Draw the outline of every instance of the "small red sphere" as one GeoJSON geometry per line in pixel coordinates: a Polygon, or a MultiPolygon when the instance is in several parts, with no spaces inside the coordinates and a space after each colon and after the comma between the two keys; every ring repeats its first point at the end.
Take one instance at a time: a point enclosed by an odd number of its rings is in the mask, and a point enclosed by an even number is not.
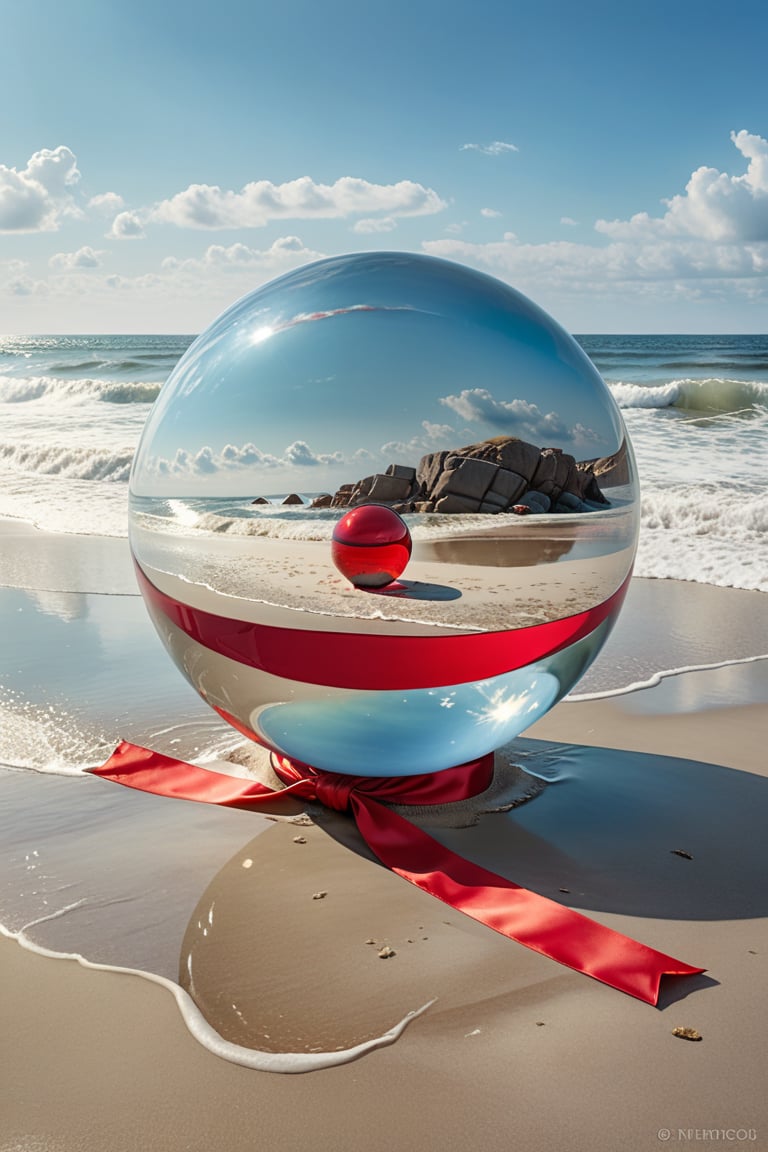
{"type": "Polygon", "coordinates": [[[385,505],[368,504],[355,507],[346,512],[335,527],[332,539],[332,558],[339,571],[357,588],[382,588],[396,580],[404,570],[411,556],[412,542],[407,524],[394,510],[385,505]]]}

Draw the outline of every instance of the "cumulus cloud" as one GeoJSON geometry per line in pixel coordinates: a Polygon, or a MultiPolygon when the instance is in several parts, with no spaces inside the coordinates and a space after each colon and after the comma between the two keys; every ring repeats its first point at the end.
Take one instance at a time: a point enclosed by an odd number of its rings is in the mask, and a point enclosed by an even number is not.
{"type": "Polygon", "coordinates": [[[5,290],[9,295],[20,297],[24,296],[47,295],[48,291],[48,287],[45,281],[36,281],[26,276],[19,276],[6,283],[5,290]]]}
{"type": "Polygon", "coordinates": [[[512,152],[519,152],[518,147],[512,143],[496,140],[486,144],[478,143],[465,143],[460,148],[461,151],[468,150],[475,151],[488,156],[497,156],[512,152]]]}
{"type": "Polygon", "coordinates": [[[53,150],[43,149],[33,154],[23,170],[0,165],[0,232],[32,232],[57,230],[63,217],[80,213],[71,194],[80,177],[75,156],[68,147],[60,146],[53,150]]]}
{"type": "Polygon", "coordinates": [[[447,239],[422,242],[422,249],[429,254],[460,261],[501,277],[517,285],[527,285],[530,292],[541,284],[584,290],[587,286],[600,288],[608,284],[685,279],[738,279],[765,275],[767,254],[760,245],[717,245],[701,241],[616,242],[601,246],[565,241],[556,241],[539,244],[523,244],[510,233],[501,241],[482,244],[447,239]]]}
{"type": "Polygon", "coordinates": [[[573,227],[578,226],[578,221],[573,218],[569,216],[562,216],[560,219],[560,223],[566,226],[573,227]]]}
{"type": "Polygon", "coordinates": [[[457,433],[451,425],[435,423],[425,420],[421,422],[424,434],[411,437],[408,441],[390,441],[382,445],[380,449],[380,455],[391,461],[395,458],[399,458],[399,462],[408,462],[428,452],[435,450],[436,444],[448,442],[454,443],[457,433]]]}
{"type": "Polygon", "coordinates": [[[731,140],[748,163],[746,172],[734,177],[711,167],[702,166],[692,173],[684,192],[666,200],[667,212],[661,217],[652,217],[646,212],[637,213],[628,220],[597,220],[596,230],[616,240],[646,240],[691,237],[722,243],[768,243],[768,140],[742,130],[731,134],[731,140]]]}
{"type": "Polygon", "coordinates": [[[101,258],[105,253],[98,251],[89,246],[83,246],[78,251],[66,253],[62,252],[54,255],[49,259],[49,266],[53,269],[59,271],[71,271],[101,267],[101,258]]]}
{"type": "Polygon", "coordinates": [[[480,213],[483,217],[488,218],[498,218],[503,214],[499,211],[489,207],[485,207],[480,209],[480,213]]]}
{"type": "MultiPolygon", "coordinates": [[[[744,174],[732,176],[711,168],[699,168],[692,176],[684,193],[667,200],[668,211],[658,218],[640,212],[629,220],[597,221],[598,238],[592,244],[561,240],[535,244],[521,242],[513,233],[505,233],[503,240],[480,244],[449,237],[422,242],[422,249],[429,254],[458,260],[503,278],[535,296],[567,292],[582,299],[585,292],[614,296],[621,287],[639,297],[642,292],[663,291],[667,297],[693,299],[719,296],[724,281],[729,281],[729,289],[750,297],[768,294],[768,141],[744,131],[732,133],[732,141],[749,163],[744,174]]],[[[567,226],[577,224],[568,216],[560,221],[567,226]]]]}
{"type": "Polygon", "coordinates": [[[427,437],[431,440],[444,440],[448,437],[455,435],[455,429],[450,425],[430,422],[425,420],[421,422],[427,437]]]}
{"type": "Polygon", "coordinates": [[[305,441],[297,440],[285,449],[285,461],[290,465],[296,467],[314,467],[322,464],[337,463],[343,463],[343,458],[340,452],[315,455],[305,441]]]}
{"type": "Polygon", "coordinates": [[[311,468],[326,465],[341,464],[345,461],[341,452],[327,453],[314,453],[306,441],[298,440],[287,446],[282,456],[263,452],[251,442],[240,445],[227,444],[219,452],[207,444],[195,452],[179,448],[173,458],[155,457],[149,463],[149,469],[161,476],[170,477],[202,476],[207,477],[244,471],[311,468]]]}
{"type": "Polygon", "coordinates": [[[143,239],[145,235],[141,219],[137,213],[130,211],[124,211],[115,216],[107,236],[111,238],[122,240],[130,240],[143,239]]]}
{"type": "Polygon", "coordinates": [[[458,396],[452,395],[440,398],[440,403],[451,409],[465,421],[485,423],[502,430],[512,432],[519,437],[540,443],[549,439],[572,438],[572,433],[555,412],[542,413],[538,406],[521,399],[508,400],[498,400],[485,388],[464,389],[458,396]]]}
{"type": "Polygon", "coordinates": [[[363,234],[374,233],[383,233],[393,231],[397,226],[397,222],[391,217],[383,217],[379,218],[365,218],[357,221],[352,228],[354,232],[363,234]]]}
{"type": "Polygon", "coordinates": [[[431,214],[443,209],[445,204],[435,191],[409,179],[388,185],[375,184],[355,177],[342,177],[330,185],[317,183],[307,176],[278,185],[266,180],[249,183],[239,192],[205,184],[195,184],[156,205],[152,214],[154,219],[181,227],[213,230],[264,226],[271,221],[285,219],[326,219],[381,213],[390,218],[431,214]]]}
{"type": "Polygon", "coordinates": [[[170,272],[178,271],[195,273],[206,272],[216,268],[224,270],[258,270],[274,275],[302,264],[321,259],[323,254],[306,247],[298,236],[286,236],[276,239],[270,247],[263,250],[252,248],[240,242],[228,246],[210,245],[200,258],[190,258],[182,260],[172,257],[165,258],[162,263],[163,270],[170,272]]]}
{"type": "Polygon", "coordinates": [[[105,193],[96,195],[90,198],[87,205],[90,209],[106,215],[112,215],[118,213],[125,207],[125,203],[123,199],[119,194],[112,192],[105,193]]]}

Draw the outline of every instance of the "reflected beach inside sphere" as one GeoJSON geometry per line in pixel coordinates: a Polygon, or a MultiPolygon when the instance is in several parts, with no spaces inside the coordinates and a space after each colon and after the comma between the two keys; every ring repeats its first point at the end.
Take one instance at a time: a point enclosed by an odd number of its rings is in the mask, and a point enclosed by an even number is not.
{"type": "Polygon", "coordinates": [[[329,259],[290,273],[239,301],[194,342],[169,378],[150,415],[133,465],[129,536],[146,602],[161,638],[182,672],[209,703],[239,730],[278,752],[325,770],[381,776],[437,771],[483,756],[523,731],[570,689],[598,652],[618,612],[634,557],[639,509],[634,460],[618,410],[596,370],[574,340],[532,302],[497,280],[444,260],[398,253],[370,253],[329,259]],[[406,525],[409,546],[369,584],[353,581],[333,553],[356,544],[338,526],[372,506],[406,525]]]}

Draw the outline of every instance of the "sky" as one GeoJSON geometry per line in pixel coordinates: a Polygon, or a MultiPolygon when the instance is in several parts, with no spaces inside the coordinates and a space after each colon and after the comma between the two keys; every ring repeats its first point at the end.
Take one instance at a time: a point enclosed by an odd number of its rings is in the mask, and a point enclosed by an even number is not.
{"type": "Polygon", "coordinates": [[[198,333],[244,293],[304,263],[348,252],[384,249],[438,255],[490,273],[527,294],[571,332],[766,332],[768,312],[768,12],[762,0],[653,0],[643,5],[564,0],[392,0],[384,6],[340,0],[185,1],[27,0],[4,8],[0,57],[0,333],[198,333]]]}
{"type": "Polygon", "coordinates": [[[132,493],[150,497],[256,494],[291,491],[300,473],[313,491],[334,491],[341,485],[384,470],[391,463],[414,467],[425,454],[510,433],[534,444],[559,448],[587,460],[618,452],[625,432],[599,376],[574,340],[498,280],[422,256],[386,253],[346,255],[284,275],[280,290],[268,287],[251,295],[191,346],[153,407],[133,466],[132,493]]]}

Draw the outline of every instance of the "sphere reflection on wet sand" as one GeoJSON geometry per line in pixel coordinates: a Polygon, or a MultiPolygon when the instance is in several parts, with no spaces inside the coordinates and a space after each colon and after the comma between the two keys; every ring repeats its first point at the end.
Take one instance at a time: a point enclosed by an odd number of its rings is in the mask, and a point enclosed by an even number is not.
{"type": "Polygon", "coordinates": [[[618,411],[595,369],[573,339],[531,302],[497,280],[445,261],[396,253],[369,253],[326,260],[292,272],[235,304],[190,347],[165,386],[148,420],[131,477],[131,544],[149,611],[172,658],[205,699],[241,731],[284,754],[332,771],[395,776],[439,770],[483,755],[517,735],[567,693],[598,652],[619,610],[637,544],[638,495],[633,458],[618,411]],[[381,587],[356,588],[337,561],[349,544],[339,524],[362,513],[370,505],[407,526],[396,562],[381,568],[381,587]]]}

